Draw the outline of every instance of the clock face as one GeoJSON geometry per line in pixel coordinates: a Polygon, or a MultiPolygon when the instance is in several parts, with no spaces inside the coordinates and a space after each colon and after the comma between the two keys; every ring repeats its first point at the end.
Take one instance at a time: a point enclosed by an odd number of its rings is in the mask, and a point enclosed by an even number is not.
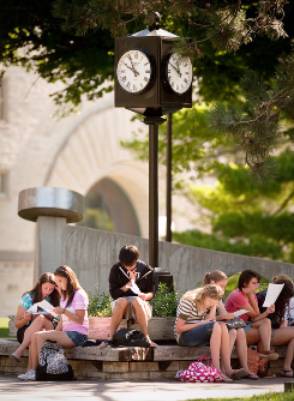
{"type": "Polygon", "coordinates": [[[177,53],[172,53],[169,58],[167,64],[167,79],[170,86],[172,90],[178,94],[182,94],[186,92],[190,87],[192,83],[193,74],[192,69],[192,64],[190,58],[186,56],[182,56],[181,54],[177,53]]]}
{"type": "Polygon", "coordinates": [[[119,83],[122,88],[126,91],[130,93],[136,94],[142,92],[148,85],[151,79],[151,63],[149,59],[146,54],[139,50],[130,50],[125,53],[121,56],[117,65],[116,75],[119,83]]]}

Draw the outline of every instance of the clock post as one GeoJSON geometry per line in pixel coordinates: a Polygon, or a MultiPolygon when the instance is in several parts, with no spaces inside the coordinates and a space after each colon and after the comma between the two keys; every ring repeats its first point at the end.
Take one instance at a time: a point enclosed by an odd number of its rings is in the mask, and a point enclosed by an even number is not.
{"type": "Polygon", "coordinates": [[[129,109],[144,116],[144,122],[149,126],[149,264],[154,267],[158,267],[158,127],[164,120],[163,116],[183,108],[192,106],[192,81],[193,77],[191,60],[177,51],[176,47],[181,39],[176,35],[160,28],[160,17],[159,13],[154,13],[154,20],[148,28],[129,36],[115,39],[115,106],[129,109]]]}

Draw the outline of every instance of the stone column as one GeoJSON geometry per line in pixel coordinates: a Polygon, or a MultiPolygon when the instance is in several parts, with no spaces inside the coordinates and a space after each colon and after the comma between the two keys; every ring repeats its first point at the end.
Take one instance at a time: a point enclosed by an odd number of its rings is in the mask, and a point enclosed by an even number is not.
{"type": "Polygon", "coordinates": [[[34,281],[38,278],[42,272],[53,271],[60,265],[67,263],[63,259],[64,231],[67,223],[73,223],[82,220],[84,207],[84,199],[82,195],[78,193],[64,188],[47,187],[28,188],[19,193],[18,215],[24,219],[36,222],[36,240],[34,270],[34,281]]]}

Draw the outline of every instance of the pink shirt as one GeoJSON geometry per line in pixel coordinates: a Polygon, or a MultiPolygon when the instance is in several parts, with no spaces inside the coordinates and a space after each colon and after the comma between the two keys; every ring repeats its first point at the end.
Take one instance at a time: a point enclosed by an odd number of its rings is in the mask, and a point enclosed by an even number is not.
{"type": "MultiPolygon", "coordinates": [[[[231,313],[241,309],[246,309],[248,306],[248,300],[246,296],[238,289],[236,289],[229,295],[226,301],[225,306],[227,311],[231,313]]],[[[249,314],[245,314],[239,317],[244,320],[246,323],[249,319],[249,314]]]]}
{"type": "Polygon", "coordinates": [[[89,326],[88,313],[87,311],[89,302],[88,297],[86,293],[83,289],[78,289],[75,293],[72,301],[70,305],[66,307],[67,300],[63,298],[60,302],[60,307],[64,308],[73,313],[77,310],[85,310],[85,315],[84,320],[82,324],[80,324],[71,320],[64,314],[62,316],[62,331],[76,331],[82,334],[88,335],[89,326]]]}

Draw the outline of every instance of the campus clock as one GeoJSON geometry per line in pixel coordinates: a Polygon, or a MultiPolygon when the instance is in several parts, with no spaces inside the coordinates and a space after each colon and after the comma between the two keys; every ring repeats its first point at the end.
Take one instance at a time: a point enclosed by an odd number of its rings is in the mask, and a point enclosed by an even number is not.
{"type": "Polygon", "coordinates": [[[146,54],[142,51],[138,50],[130,50],[122,54],[117,64],[116,73],[118,82],[121,87],[127,92],[131,94],[137,94],[142,93],[146,89],[149,84],[151,80],[152,72],[152,66],[150,60],[146,54]]]}
{"type": "Polygon", "coordinates": [[[166,69],[167,80],[170,87],[175,93],[181,95],[188,91],[191,86],[193,77],[192,64],[190,58],[186,56],[182,56],[181,54],[177,53],[172,53],[168,58],[167,62],[166,69]]]}

